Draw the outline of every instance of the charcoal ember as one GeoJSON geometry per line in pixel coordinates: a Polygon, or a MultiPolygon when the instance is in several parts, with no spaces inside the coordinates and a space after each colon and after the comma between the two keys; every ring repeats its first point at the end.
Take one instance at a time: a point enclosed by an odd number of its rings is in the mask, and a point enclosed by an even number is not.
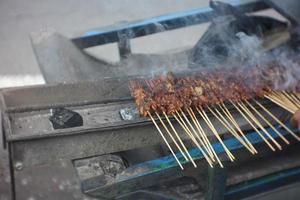
{"type": "Polygon", "coordinates": [[[48,120],[50,120],[52,124],[54,129],[61,129],[75,127],[82,126],[83,124],[83,120],[82,116],[78,113],[74,111],[64,108],[54,108],[56,109],[52,109],[52,113],[48,120]]]}

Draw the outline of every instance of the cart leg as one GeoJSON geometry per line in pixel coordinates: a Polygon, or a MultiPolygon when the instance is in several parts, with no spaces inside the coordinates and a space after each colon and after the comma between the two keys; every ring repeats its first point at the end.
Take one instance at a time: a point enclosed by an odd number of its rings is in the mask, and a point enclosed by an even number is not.
{"type": "Polygon", "coordinates": [[[205,200],[223,200],[226,186],[227,173],[226,168],[222,168],[219,166],[215,165],[213,168],[209,167],[208,168],[208,174],[207,187],[207,191],[205,196],[205,200]]]}

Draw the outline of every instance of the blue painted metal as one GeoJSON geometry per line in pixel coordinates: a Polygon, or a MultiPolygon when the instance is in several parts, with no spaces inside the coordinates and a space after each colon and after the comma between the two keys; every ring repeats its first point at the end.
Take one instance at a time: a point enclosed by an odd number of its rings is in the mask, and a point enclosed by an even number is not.
{"type": "MultiPolygon", "coordinates": [[[[182,173],[177,163],[172,155],[170,155],[161,158],[144,162],[127,168],[120,174],[118,174],[113,182],[104,182],[100,177],[95,177],[85,180],[81,181],[81,187],[83,192],[91,196],[97,197],[98,196],[109,196],[113,197],[130,192],[134,191],[142,185],[145,187],[152,186],[146,184],[155,182],[158,179],[174,179],[182,177],[182,173]]],[[[245,148],[236,138],[231,138],[223,141],[228,149],[232,151],[234,155],[235,150],[245,148]]],[[[265,143],[261,138],[256,132],[249,132],[246,136],[253,145],[258,144],[263,144],[265,143]]],[[[196,148],[189,151],[194,160],[199,160],[204,158],[200,151],[196,148]]],[[[220,143],[216,143],[212,145],[217,154],[226,152],[225,151],[220,143]]],[[[271,128],[266,128],[270,135],[275,139],[279,137],[271,128]]],[[[176,155],[183,165],[188,163],[179,152],[176,155]]],[[[278,127],[283,135],[287,135],[288,133],[278,127]]]]}
{"type": "MultiPolygon", "coordinates": [[[[176,161],[172,155],[168,156],[166,156],[158,159],[152,160],[138,164],[129,168],[131,168],[131,175],[130,177],[126,176],[120,176],[118,181],[125,181],[128,179],[132,179],[143,176],[150,175],[155,173],[160,172],[163,170],[167,170],[174,167],[178,167],[178,165],[176,161]]],[[[244,147],[236,138],[232,138],[224,141],[225,144],[229,150],[236,150],[240,149],[244,147]]],[[[246,137],[248,138],[248,139],[253,145],[258,144],[264,142],[258,134],[254,131],[255,132],[248,133],[246,137]]],[[[190,154],[193,158],[195,160],[203,159],[203,154],[196,148],[189,151],[190,154]]],[[[220,143],[216,143],[212,145],[215,151],[215,152],[219,154],[224,152],[224,150],[221,144],[220,143]]],[[[188,163],[181,154],[182,153],[177,153],[176,155],[182,164],[188,163]]],[[[266,129],[270,134],[275,139],[279,137],[271,128],[266,129]]],[[[282,134],[284,135],[288,134],[283,130],[281,130],[282,134]]]]}
{"type": "Polygon", "coordinates": [[[300,166],[299,168],[295,168],[282,171],[253,180],[238,184],[238,185],[231,186],[227,188],[227,190],[225,194],[225,199],[238,199],[245,198],[245,197],[253,195],[253,193],[257,194],[263,192],[269,191],[272,189],[285,185],[300,181],[300,166]]]}
{"type": "MultiPolygon", "coordinates": [[[[81,36],[71,40],[80,48],[85,48],[109,43],[118,42],[120,33],[125,33],[129,38],[133,38],[140,37],[160,32],[172,30],[193,25],[199,24],[210,21],[213,18],[219,15],[209,7],[203,7],[186,11],[178,12],[160,16],[147,19],[139,21],[122,23],[122,24],[110,26],[105,27],[88,31],[81,36]]],[[[251,12],[266,9],[270,7],[262,1],[254,0],[248,0],[244,4],[239,0],[235,0],[228,2],[232,5],[238,7],[243,12],[251,12]]]]}

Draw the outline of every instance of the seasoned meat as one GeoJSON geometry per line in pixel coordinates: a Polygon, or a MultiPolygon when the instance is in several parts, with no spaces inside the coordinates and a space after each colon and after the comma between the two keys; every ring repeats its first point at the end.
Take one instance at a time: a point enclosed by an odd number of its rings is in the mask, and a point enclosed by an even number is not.
{"type": "MultiPolygon", "coordinates": [[[[264,68],[260,67],[255,67],[250,70],[246,70],[239,68],[233,68],[221,70],[212,70],[204,72],[198,72],[191,75],[186,75],[176,76],[170,72],[166,75],[162,75],[146,80],[136,80],[130,82],[130,87],[131,93],[134,98],[139,111],[142,116],[147,116],[147,112],[156,112],[160,114],[166,112],[169,116],[180,109],[184,110],[187,108],[211,106],[225,102],[229,100],[237,102],[254,98],[263,98],[266,94],[275,89],[278,82],[282,81],[283,77],[281,77],[282,71],[281,67],[274,67],[271,65],[264,68]]],[[[299,90],[299,84],[294,87],[290,91],[299,90]]]]}

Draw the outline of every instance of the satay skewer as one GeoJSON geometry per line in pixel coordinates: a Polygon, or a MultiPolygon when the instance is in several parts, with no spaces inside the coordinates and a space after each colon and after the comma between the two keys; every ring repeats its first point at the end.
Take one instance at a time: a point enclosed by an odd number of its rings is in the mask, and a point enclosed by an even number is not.
{"type": "Polygon", "coordinates": [[[227,126],[227,127],[231,129],[235,135],[234,136],[240,139],[237,139],[242,141],[240,141],[252,154],[256,154],[257,152],[255,148],[253,146],[243,134],[240,134],[243,136],[241,137],[238,132],[239,130],[237,129],[236,131],[234,127],[232,127],[232,123],[234,126],[234,124],[230,118],[224,110],[222,110],[225,115],[226,116],[227,116],[227,120],[216,107],[215,109],[216,113],[218,114],[221,119],[223,119],[223,120],[227,126]],[[227,121],[228,118],[231,122],[231,125],[230,122],[228,120],[227,121]],[[245,138],[242,138],[243,137],[245,138]]]}
{"type": "MultiPolygon", "coordinates": [[[[201,144],[204,148],[207,153],[209,154],[208,151],[207,147],[205,145],[203,140],[199,137],[198,136],[196,131],[192,125],[189,121],[186,116],[182,110],[180,110],[183,117],[183,118],[183,120],[180,115],[177,111],[178,116],[180,117],[182,121],[185,125],[186,127],[189,131],[189,132],[197,137],[201,144]],[[188,123],[189,127],[187,125],[184,121],[184,119],[183,121],[184,118],[187,123],[188,123]]],[[[214,163],[214,158],[210,158],[212,157],[209,158],[213,160],[214,163]]]]}
{"type": "Polygon", "coordinates": [[[294,113],[297,109],[297,108],[288,98],[283,95],[279,94],[275,91],[272,91],[274,92],[270,95],[268,96],[272,99],[269,100],[272,100],[273,98],[273,103],[275,99],[275,103],[280,104],[280,106],[284,108],[288,108],[291,113],[294,113]]]}
{"type": "Polygon", "coordinates": [[[300,107],[300,102],[291,95],[285,91],[281,92],[281,94],[285,96],[287,98],[299,109],[300,107]]]}
{"type": "MultiPolygon", "coordinates": [[[[177,117],[175,114],[173,116],[185,131],[186,134],[190,137],[193,142],[197,147],[200,151],[210,166],[213,167],[212,163],[213,163],[210,159],[206,154],[205,152],[200,145],[193,134],[189,129],[180,115],[176,110],[177,117]]],[[[200,141],[200,142],[203,147],[203,144],[201,140],[200,141]]]]}
{"type": "Polygon", "coordinates": [[[175,134],[175,135],[183,148],[185,151],[185,152],[189,159],[192,163],[195,168],[197,168],[197,166],[190,154],[183,142],[180,137],[176,130],[169,119],[166,113],[164,111],[163,113],[168,123],[175,134]]]}
{"type": "Polygon", "coordinates": [[[294,94],[300,101],[300,93],[294,93],[294,94]]]}
{"type": "Polygon", "coordinates": [[[300,141],[300,137],[297,135],[282,122],[274,115],[268,110],[260,103],[258,101],[254,100],[257,105],[258,105],[267,113],[280,125],[295,138],[299,141],[300,141]]]}
{"type": "Polygon", "coordinates": [[[288,104],[293,110],[298,110],[298,108],[294,101],[292,100],[291,99],[291,98],[284,93],[282,93],[274,91],[273,93],[274,93],[286,103],[284,104],[288,104]]]}
{"type": "Polygon", "coordinates": [[[223,102],[221,105],[219,105],[220,108],[226,116],[230,119],[232,123],[238,131],[238,134],[239,132],[241,136],[242,134],[242,137],[249,146],[253,151],[256,155],[258,153],[254,146],[252,144],[245,135],[240,127],[232,115],[227,108],[223,102]]]}
{"type": "Polygon", "coordinates": [[[248,112],[249,117],[250,115],[251,117],[258,126],[271,141],[276,145],[279,150],[282,150],[282,148],[280,144],[273,138],[263,126],[258,120],[251,112],[246,106],[246,105],[240,102],[238,104],[247,114],[248,112]]]}
{"type": "Polygon", "coordinates": [[[187,162],[188,161],[190,160],[186,157],[186,156],[182,149],[181,148],[178,144],[177,142],[167,127],[163,121],[160,116],[157,112],[156,113],[155,111],[156,115],[163,126],[171,139],[172,139],[173,142],[180,152],[187,162]]]}
{"type": "Polygon", "coordinates": [[[296,95],[294,93],[283,91],[282,93],[286,94],[288,96],[292,99],[293,99],[293,100],[299,107],[300,103],[300,99],[298,99],[296,95]]]}
{"type": "Polygon", "coordinates": [[[298,104],[300,107],[300,100],[295,93],[290,93],[290,94],[298,104]]]}
{"type": "Polygon", "coordinates": [[[223,142],[218,133],[210,121],[208,117],[202,108],[197,108],[196,106],[196,109],[198,112],[202,117],[205,121],[213,133],[220,143],[224,149],[227,155],[231,161],[234,161],[235,158],[234,157],[226,146],[223,142]]]}
{"type": "Polygon", "coordinates": [[[170,145],[166,139],[164,135],[156,122],[149,111],[147,111],[147,113],[151,119],[153,123],[157,129],[164,141],[167,146],[171,152],[178,164],[182,170],[184,169],[182,165],[178,159],[176,155],[172,149],[170,145]]]}
{"type": "Polygon", "coordinates": [[[201,115],[208,126],[218,140],[221,144],[227,155],[232,162],[236,159],[235,158],[231,153],[227,147],[223,142],[215,128],[208,117],[205,112],[202,108],[200,108],[202,112],[200,115],[201,115]]]}
{"type": "Polygon", "coordinates": [[[292,113],[296,112],[291,108],[285,105],[284,104],[281,100],[277,100],[279,99],[272,97],[274,96],[267,95],[263,96],[268,99],[274,103],[278,105],[291,113],[292,113]]]}
{"type": "Polygon", "coordinates": [[[201,139],[201,138],[197,133],[197,132],[191,123],[188,119],[184,112],[183,113],[182,109],[180,109],[181,114],[189,126],[191,130],[191,132],[193,132],[201,143],[204,147],[204,148],[206,151],[210,156],[210,158],[211,156],[213,161],[214,161],[212,155],[209,150],[210,150],[203,139],[201,139]]]}
{"type": "Polygon", "coordinates": [[[251,121],[249,118],[252,118],[248,116],[249,117],[245,116],[249,114],[243,112],[235,103],[230,100],[231,103],[238,111],[244,118],[252,127],[257,133],[264,141],[269,147],[272,151],[276,151],[276,150],[271,144],[263,135],[256,127],[251,121]]]}
{"type": "Polygon", "coordinates": [[[205,134],[204,130],[200,124],[200,123],[196,117],[195,113],[193,112],[191,108],[190,108],[192,115],[193,117],[194,115],[195,120],[198,125],[198,126],[200,129],[200,130],[202,133],[204,140],[206,140],[210,150],[211,150],[212,153],[213,161],[215,161],[214,159],[215,157],[217,161],[222,168],[223,168],[223,165],[214,149],[207,137],[206,132],[205,134]]]}
{"type": "Polygon", "coordinates": [[[265,120],[265,124],[266,122],[268,126],[272,128],[277,135],[287,144],[289,145],[290,143],[275,127],[262,115],[259,111],[246,100],[245,101],[250,108],[262,119],[263,119],[264,122],[265,120]]]}
{"type": "Polygon", "coordinates": [[[208,145],[208,149],[211,153],[213,158],[217,155],[214,151],[214,150],[205,132],[200,123],[196,117],[196,116],[192,109],[190,108],[189,107],[189,112],[192,117],[197,125],[196,125],[203,139],[206,143],[208,145]]]}
{"type": "Polygon", "coordinates": [[[190,110],[190,108],[188,109],[186,109],[193,122],[195,126],[198,131],[199,134],[196,135],[201,138],[204,143],[206,147],[207,148],[205,148],[212,159],[214,159],[214,157],[209,145],[207,141],[203,136],[202,132],[201,128],[202,129],[202,127],[200,127],[196,121],[195,115],[194,117],[190,110]]]}
{"type": "MultiPolygon", "coordinates": [[[[251,154],[255,154],[254,152],[244,141],[231,126],[225,118],[225,117],[220,114],[221,113],[216,114],[209,106],[208,108],[210,111],[221,123],[237,140],[247,149],[249,150],[251,154]]],[[[216,112],[219,110],[215,109],[216,112]]]]}

